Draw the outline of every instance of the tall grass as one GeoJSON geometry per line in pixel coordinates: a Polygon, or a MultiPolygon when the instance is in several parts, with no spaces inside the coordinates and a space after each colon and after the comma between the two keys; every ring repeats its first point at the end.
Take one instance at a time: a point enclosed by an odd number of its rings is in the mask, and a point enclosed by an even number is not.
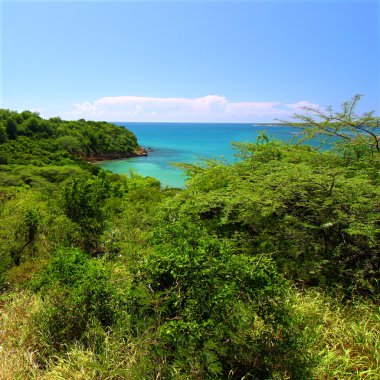
{"type": "Polygon", "coordinates": [[[31,316],[39,309],[41,308],[42,304],[36,296],[25,293],[19,293],[5,298],[3,297],[0,301],[0,380],[13,380],[36,379],[40,378],[41,372],[37,359],[36,350],[38,346],[35,332],[31,316]]]}
{"type": "Polygon", "coordinates": [[[305,325],[305,334],[316,360],[315,379],[347,380],[354,379],[380,379],[380,310],[378,305],[365,301],[358,301],[345,305],[340,301],[314,291],[309,291],[307,294],[297,294],[296,313],[303,316],[305,325]]]}
{"type": "Polygon", "coordinates": [[[24,291],[0,297],[0,380],[83,380],[92,379],[97,380],[124,379],[133,380],[148,379],[147,374],[152,372],[152,364],[149,360],[147,347],[152,343],[145,341],[134,341],[127,339],[119,334],[96,329],[87,333],[94,335],[94,344],[87,347],[76,343],[69,345],[59,353],[47,344],[47,337],[43,336],[34,316],[44,310],[44,303],[39,297],[24,291]],[[101,349],[96,345],[99,340],[103,343],[101,349]]]}
{"type": "MultiPolygon", "coordinates": [[[[102,347],[84,347],[75,343],[69,346],[62,352],[53,354],[49,347],[43,344],[46,339],[42,339],[38,326],[34,325],[34,314],[43,310],[44,304],[37,296],[23,291],[0,299],[0,380],[21,380],[36,379],[40,380],[132,379],[130,380],[161,378],[154,368],[155,364],[150,358],[150,348],[155,342],[150,342],[147,333],[146,342],[132,340],[115,332],[95,331],[91,334],[101,334],[102,347]],[[39,359],[42,355],[45,359],[42,363],[39,359]]],[[[347,380],[360,379],[375,380],[380,379],[380,314],[378,305],[365,301],[359,301],[345,305],[341,301],[327,296],[316,291],[309,291],[303,294],[295,293],[295,314],[305,335],[310,352],[314,356],[316,364],[312,380],[347,380]]]]}

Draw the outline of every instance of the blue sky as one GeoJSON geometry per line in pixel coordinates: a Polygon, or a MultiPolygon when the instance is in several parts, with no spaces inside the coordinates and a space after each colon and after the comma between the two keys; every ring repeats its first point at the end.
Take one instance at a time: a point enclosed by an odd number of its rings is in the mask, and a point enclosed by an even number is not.
{"type": "Polygon", "coordinates": [[[38,111],[46,118],[57,115],[69,119],[81,118],[116,121],[202,121],[269,122],[276,118],[287,118],[302,105],[338,106],[357,93],[365,94],[358,111],[380,110],[380,1],[353,0],[349,1],[164,1],[18,1],[2,0],[1,7],[1,107],[19,110],[28,109],[38,111]]]}

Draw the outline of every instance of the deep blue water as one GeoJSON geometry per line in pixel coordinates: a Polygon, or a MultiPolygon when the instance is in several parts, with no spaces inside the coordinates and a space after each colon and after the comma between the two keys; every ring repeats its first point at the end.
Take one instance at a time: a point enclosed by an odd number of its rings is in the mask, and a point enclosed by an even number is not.
{"type": "Polygon", "coordinates": [[[257,126],[252,124],[214,123],[129,123],[114,123],[124,126],[133,132],[137,137],[139,144],[145,148],[152,148],[153,152],[149,153],[148,157],[142,157],[111,161],[100,163],[102,167],[117,173],[128,173],[131,168],[143,176],[152,176],[158,178],[164,186],[183,187],[185,182],[183,172],[171,164],[175,162],[195,163],[205,158],[222,158],[232,163],[236,160],[231,142],[256,142],[258,135],[265,130],[267,135],[270,139],[276,139],[289,142],[295,138],[299,132],[296,128],[285,126],[257,126]]]}

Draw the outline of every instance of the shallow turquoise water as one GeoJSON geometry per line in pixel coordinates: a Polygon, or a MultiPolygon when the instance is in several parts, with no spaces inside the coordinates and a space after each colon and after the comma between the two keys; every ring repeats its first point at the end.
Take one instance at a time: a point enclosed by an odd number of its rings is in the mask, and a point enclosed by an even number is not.
{"type": "Polygon", "coordinates": [[[174,162],[196,163],[205,158],[222,158],[230,162],[235,162],[234,152],[231,141],[248,142],[255,142],[259,134],[264,130],[270,138],[277,139],[288,142],[292,140],[298,132],[295,128],[286,126],[256,126],[252,124],[210,123],[114,123],[124,126],[133,132],[137,137],[139,144],[145,148],[150,148],[154,150],[146,157],[140,157],[104,162],[99,165],[116,173],[126,174],[132,169],[144,176],[151,176],[159,179],[164,186],[183,187],[185,183],[185,177],[182,171],[171,164],[174,162]]]}

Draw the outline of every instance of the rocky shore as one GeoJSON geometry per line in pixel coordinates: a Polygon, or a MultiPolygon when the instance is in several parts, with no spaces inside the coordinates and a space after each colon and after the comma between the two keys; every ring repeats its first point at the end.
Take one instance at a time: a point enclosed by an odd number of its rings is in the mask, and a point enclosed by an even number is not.
{"type": "Polygon", "coordinates": [[[145,149],[140,147],[140,148],[133,152],[126,153],[124,152],[116,152],[100,153],[87,155],[83,158],[87,161],[91,163],[94,163],[109,160],[121,159],[135,157],[147,156],[148,154],[149,149],[145,149]]]}

